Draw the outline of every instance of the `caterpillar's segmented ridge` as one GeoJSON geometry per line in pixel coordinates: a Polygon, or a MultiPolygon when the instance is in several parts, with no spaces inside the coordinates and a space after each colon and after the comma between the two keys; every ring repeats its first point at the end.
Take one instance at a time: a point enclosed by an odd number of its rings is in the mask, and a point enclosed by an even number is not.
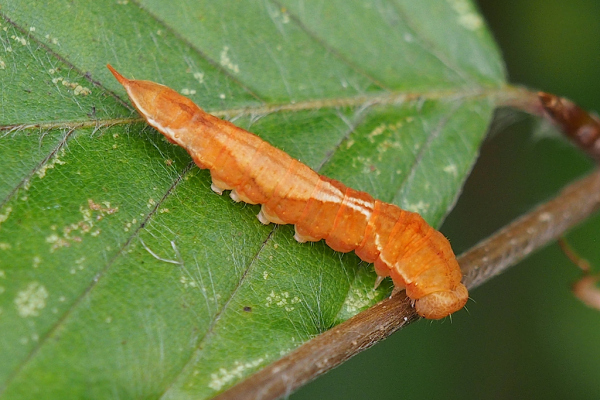
{"type": "Polygon", "coordinates": [[[236,201],[262,205],[258,218],[262,223],[295,224],[295,237],[299,242],[324,240],[335,251],[346,252],[354,250],[361,259],[374,264],[377,274],[381,277],[390,276],[397,288],[406,289],[406,293],[415,303],[416,311],[425,318],[436,319],[442,318],[462,308],[468,299],[467,289],[461,282],[462,274],[448,240],[424,221],[421,216],[375,199],[367,193],[348,188],[340,182],[320,175],[305,165],[264,141],[257,136],[205,112],[190,100],[168,87],[148,81],[126,79],[109,65],[109,69],[125,88],[134,105],[146,120],[170,141],[185,148],[199,167],[209,169],[212,177],[212,189],[219,194],[226,190],[231,190],[230,196],[236,201]]]}

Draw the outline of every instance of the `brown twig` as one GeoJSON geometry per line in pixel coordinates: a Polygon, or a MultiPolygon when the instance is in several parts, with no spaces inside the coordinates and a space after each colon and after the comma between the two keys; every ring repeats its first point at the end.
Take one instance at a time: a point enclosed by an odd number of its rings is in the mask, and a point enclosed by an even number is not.
{"type": "Polygon", "coordinates": [[[533,251],[538,249],[561,236],[568,230],[588,217],[600,207],[600,171],[596,171],[587,177],[573,183],[566,188],[555,198],[516,220],[476,246],[460,257],[459,261],[465,275],[465,283],[471,289],[480,285],[522,259],[533,251]]]}
{"type": "MultiPolygon", "coordinates": [[[[282,397],[323,373],[333,368],[419,318],[402,291],[401,292],[311,340],[283,358],[268,366],[215,398],[221,400],[226,400],[243,398],[267,400],[282,397]]],[[[477,287],[533,252],[559,237],[566,231],[588,217],[600,207],[600,172],[596,171],[587,177],[570,185],[555,198],[513,222],[459,257],[459,262],[465,274],[465,282],[470,289],[477,287]]]]}

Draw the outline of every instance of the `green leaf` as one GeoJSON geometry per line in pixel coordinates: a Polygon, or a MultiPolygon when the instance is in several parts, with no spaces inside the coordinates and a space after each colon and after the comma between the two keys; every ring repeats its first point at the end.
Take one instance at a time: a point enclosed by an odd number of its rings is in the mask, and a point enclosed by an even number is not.
{"type": "Polygon", "coordinates": [[[211,192],[209,173],[192,165],[190,156],[141,122],[129,104],[124,91],[104,66],[108,61],[127,77],[158,81],[187,94],[203,108],[228,117],[326,175],[382,199],[418,212],[437,226],[451,208],[474,161],[492,115],[495,95],[504,88],[503,64],[479,14],[467,0],[383,1],[192,1],[51,1],[43,3],[7,0],[0,9],[0,156],[3,161],[0,183],[0,389],[5,398],[209,398],[334,325],[363,310],[389,294],[390,282],[373,292],[374,270],[352,254],[338,254],[322,243],[296,244],[291,226],[262,226],[255,218],[259,207],[239,204],[211,192]]]}

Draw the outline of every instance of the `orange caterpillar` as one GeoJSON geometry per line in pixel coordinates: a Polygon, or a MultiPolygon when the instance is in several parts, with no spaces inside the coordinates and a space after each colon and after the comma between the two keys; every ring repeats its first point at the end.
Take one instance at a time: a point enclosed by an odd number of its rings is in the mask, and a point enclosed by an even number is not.
{"type": "Polygon", "coordinates": [[[332,249],[342,252],[354,251],[361,259],[374,265],[380,280],[390,275],[397,289],[406,289],[407,296],[413,300],[418,314],[426,318],[440,319],[462,308],[468,299],[467,288],[461,283],[462,273],[447,239],[423,220],[421,216],[375,199],[368,194],[347,187],[339,182],[320,175],[305,165],[251,133],[205,112],[187,98],[167,87],[150,81],[128,80],[108,65],[109,69],[126,90],[134,105],[144,118],[170,141],[185,148],[199,167],[209,169],[212,177],[212,189],[219,194],[230,189],[232,199],[252,204],[263,204],[257,218],[264,224],[295,224],[295,239],[300,242],[325,240],[332,249]]]}

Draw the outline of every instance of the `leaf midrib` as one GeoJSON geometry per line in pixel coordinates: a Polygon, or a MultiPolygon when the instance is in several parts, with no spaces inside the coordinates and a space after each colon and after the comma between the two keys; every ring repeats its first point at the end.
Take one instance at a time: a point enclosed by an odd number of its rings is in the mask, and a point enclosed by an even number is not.
{"type": "MultiPolygon", "coordinates": [[[[276,103],[260,106],[215,110],[207,110],[211,115],[226,119],[232,119],[247,116],[272,114],[278,112],[295,112],[345,107],[356,108],[363,106],[386,105],[392,105],[419,99],[428,100],[436,100],[446,98],[493,98],[505,93],[516,89],[509,85],[499,87],[482,85],[474,88],[462,88],[454,90],[397,91],[368,95],[362,95],[322,99],[314,99],[293,103],[276,103]]],[[[94,128],[104,128],[119,125],[124,125],[144,122],[143,118],[124,117],[126,118],[113,118],[47,122],[28,122],[0,125],[0,132],[8,132],[1,135],[11,134],[15,132],[34,129],[38,130],[94,128]]],[[[132,106],[127,104],[128,108],[133,110],[132,106]]]]}

